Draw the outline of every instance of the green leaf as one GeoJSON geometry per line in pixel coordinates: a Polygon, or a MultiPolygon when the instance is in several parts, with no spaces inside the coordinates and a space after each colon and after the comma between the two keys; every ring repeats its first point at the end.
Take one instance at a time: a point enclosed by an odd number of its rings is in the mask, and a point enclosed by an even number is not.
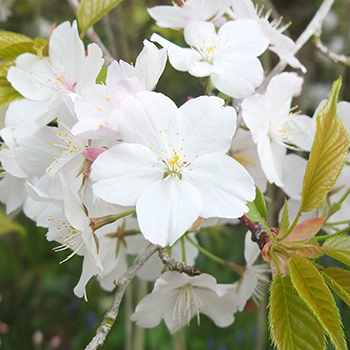
{"type": "Polygon", "coordinates": [[[10,45],[0,48],[0,59],[16,57],[24,53],[29,52],[33,54],[37,54],[33,47],[34,43],[32,42],[21,42],[23,43],[18,43],[10,45]]]}
{"type": "Polygon", "coordinates": [[[304,301],[299,296],[293,287],[289,276],[282,277],[278,273],[273,280],[270,292],[269,326],[272,339],[278,350],[320,350],[325,348],[325,340],[323,328],[317,319],[304,301]]]}
{"type": "Polygon", "coordinates": [[[328,255],[348,266],[350,266],[350,236],[349,236],[343,235],[345,236],[335,236],[331,237],[325,241],[322,247],[329,248],[326,253],[328,255]]]}
{"type": "Polygon", "coordinates": [[[25,228],[21,225],[18,223],[11,221],[7,215],[1,210],[0,211],[0,223],[1,221],[0,230],[0,235],[3,234],[11,232],[17,232],[23,235],[26,233],[25,228]]]}
{"type": "Polygon", "coordinates": [[[20,99],[24,97],[20,94],[13,88],[12,87],[10,83],[3,79],[0,79],[0,107],[16,100],[20,99]]]}
{"type": "Polygon", "coordinates": [[[344,235],[339,235],[337,236],[333,236],[329,238],[324,242],[323,247],[333,248],[345,251],[349,251],[350,254],[350,236],[344,235]]]}
{"type": "Polygon", "coordinates": [[[322,247],[310,245],[307,245],[303,243],[287,243],[282,245],[284,248],[291,251],[292,253],[296,251],[302,256],[314,259],[318,258],[325,254],[327,251],[327,249],[322,247]]]}
{"type": "Polygon", "coordinates": [[[256,186],[256,196],[254,201],[252,202],[247,202],[247,205],[249,209],[249,212],[245,214],[251,221],[256,222],[261,222],[263,218],[265,218],[267,214],[267,212],[266,203],[263,195],[259,188],[256,186]]]}
{"type": "Polygon", "coordinates": [[[107,75],[107,67],[105,66],[103,66],[100,71],[96,79],[96,84],[105,84],[107,75]]]}
{"type": "Polygon", "coordinates": [[[33,43],[33,40],[30,38],[24,35],[12,32],[11,32],[0,30],[0,48],[3,48],[12,45],[20,43],[29,42],[33,43]]]}
{"type": "Polygon", "coordinates": [[[81,0],[77,13],[77,17],[79,26],[82,32],[81,37],[83,37],[88,29],[91,27],[105,15],[124,0],[81,0]]]}
{"type": "Polygon", "coordinates": [[[313,210],[317,207],[324,197],[333,187],[345,163],[349,147],[349,136],[337,115],[337,102],[339,90],[341,86],[341,77],[333,85],[327,103],[317,116],[317,125],[316,134],[310,154],[303,182],[302,201],[299,212],[309,212],[313,210]]]}
{"type": "MultiPolygon", "coordinates": [[[[16,58],[8,58],[3,60],[2,59],[0,66],[0,79],[4,79],[8,83],[7,79],[6,79],[8,71],[9,68],[15,64],[15,62],[16,58]]],[[[0,86],[4,85],[0,83],[0,86]]]]}
{"type": "Polygon", "coordinates": [[[287,199],[285,197],[284,204],[280,226],[278,234],[278,239],[281,240],[288,234],[289,226],[289,212],[287,199]]]}
{"type": "Polygon", "coordinates": [[[340,268],[334,267],[330,267],[321,272],[323,276],[328,284],[342,299],[350,307],[350,271],[347,271],[340,268]]]}
{"type": "Polygon", "coordinates": [[[49,51],[49,44],[48,40],[41,38],[36,38],[34,46],[35,53],[41,58],[46,57],[49,55],[48,49],[49,51]]]}
{"type": "Polygon", "coordinates": [[[338,309],[336,306],[334,299],[322,276],[314,265],[306,259],[299,255],[297,255],[293,258],[289,259],[288,263],[292,282],[294,287],[300,296],[307,304],[317,317],[319,321],[324,328],[337,350],[348,350],[338,309]]]}

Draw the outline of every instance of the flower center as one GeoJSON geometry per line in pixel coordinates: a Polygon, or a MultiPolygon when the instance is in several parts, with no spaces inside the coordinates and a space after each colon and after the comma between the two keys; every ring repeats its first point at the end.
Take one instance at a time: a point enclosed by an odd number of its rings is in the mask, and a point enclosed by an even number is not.
{"type": "MultiPolygon", "coordinates": [[[[175,133],[175,137],[169,137],[170,136],[167,129],[159,131],[159,137],[160,153],[159,151],[153,154],[157,157],[158,162],[162,163],[162,167],[164,171],[162,180],[164,180],[170,176],[173,177],[177,177],[177,181],[182,180],[182,173],[184,169],[190,165],[190,159],[188,160],[184,150],[185,139],[180,137],[179,133],[175,133]]],[[[149,148],[153,151],[153,146],[149,148]]],[[[157,167],[154,163],[152,167],[157,167]]],[[[174,136],[174,134],[170,135],[174,136]]]]}
{"type": "Polygon", "coordinates": [[[184,320],[188,325],[193,315],[197,314],[197,321],[199,326],[200,322],[200,312],[202,312],[204,306],[202,301],[198,294],[195,290],[191,284],[187,284],[179,289],[178,296],[175,304],[173,316],[173,320],[175,321],[177,316],[180,324],[184,324],[184,320]]]}

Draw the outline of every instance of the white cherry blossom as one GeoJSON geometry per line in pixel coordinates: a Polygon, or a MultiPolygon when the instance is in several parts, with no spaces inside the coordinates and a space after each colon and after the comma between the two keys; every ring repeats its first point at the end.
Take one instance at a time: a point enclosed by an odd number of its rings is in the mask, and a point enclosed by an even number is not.
{"type": "Polygon", "coordinates": [[[283,186],[283,171],[284,159],[287,152],[287,148],[310,151],[315,133],[315,125],[312,118],[291,111],[291,102],[294,95],[300,88],[300,79],[293,73],[282,73],[272,78],[264,95],[257,93],[245,99],[242,103],[242,115],[244,121],[252,133],[253,139],[257,144],[260,161],[265,174],[269,182],[281,187],[283,186]]]}
{"type": "Polygon", "coordinates": [[[199,216],[204,218],[213,217],[237,218],[247,211],[246,202],[254,199],[255,191],[253,180],[243,166],[225,154],[229,149],[236,125],[236,113],[232,107],[223,107],[224,101],[216,97],[202,97],[190,100],[179,108],[168,98],[162,94],[151,92],[142,92],[135,96],[124,100],[121,108],[120,131],[124,143],[113,147],[100,155],[92,165],[91,178],[97,182],[93,184],[93,192],[107,202],[123,205],[135,205],[140,229],[146,239],[161,246],[172,245],[185,233],[199,216]]]}
{"type": "Polygon", "coordinates": [[[62,104],[72,104],[69,95],[79,93],[82,88],[94,83],[97,76],[101,69],[103,62],[101,49],[95,44],[89,44],[86,55],[84,45],[79,37],[76,21],[72,25],[68,22],[64,22],[56,28],[53,32],[49,42],[49,56],[41,58],[39,56],[29,53],[25,53],[19,56],[16,61],[16,65],[10,68],[8,72],[7,78],[15,89],[21,93],[26,99],[37,102],[40,106],[41,112],[36,115],[36,119],[44,115],[40,123],[44,124],[59,117],[59,109],[62,104]]]}
{"type": "Polygon", "coordinates": [[[119,133],[118,118],[121,101],[129,95],[134,95],[139,92],[154,89],[165,67],[167,57],[165,49],[159,49],[151,42],[144,40],[144,47],[137,58],[134,66],[123,61],[113,61],[107,70],[106,85],[100,84],[91,85],[82,90],[80,96],[77,96],[74,101],[74,107],[78,121],[72,128],[72,133],[81,137],[93,139],[120,139],[119,133]]]}
{"type": "Polygon", "coordinates": [[[270,10],[265,13],[265,15],[262,14],[264,7],[259,8],[255,6],[251,0],[231,0],[232,4],[232,8],[227,12],[233,19],[249,19],[257,21],[269,39],[269,49],[277,54],[280,58],[280,59],[285,61],[292,67],[301,69],[304,74],[307,70],[294,55],[294,49],[295,45],[292,39],[283,34],[283,33],[289,25],[284,26],[280,26],[282,17],[278,20],[274,20],[269,23],[269,18],[272,11],[270,10]]]}
{"type": "Polygon", "coordinates": [[[261,254],[261,251],[257,244],[251,240],[251,233],[252,232],[248,231],[245,237],[245,241],[244,256],[246,263],[243,273],[239,281],[233,284],[233,288],[230,292],[235,296],[239,311],[243,311],[244,308],[247,301],[252,297],[255,302],[257,303],[262,299],[264,290],[263,285],[268,283],[269,280],[266,274],[271,271],[266,263],[262,264],[255,264],[256,261],[261,254]]]}
{"type": "Polygon", "coordinates": [[[227,291],[228,286],[217,284],[215,278],[208,274],[192,277],[172,271],[168,271],[161,276],[156,282],[152,293],[143,298],[137,306],[135,311],[131,316],[131,320],[136,322],[139,326],[147,328],[152,328],[158,325],[163,318],[171,333],[174,333],[190,322],[193,317],[197,315],[197,321],[200,325],[200,312],[211,318],[218,327],[226,327],[234,322],[234,314],[237,309],[235,301],[227,291]]]}
{"type": "Polygon", "coordinates": [[[174,68],[180,71],[187,71],[192,75],[196,77],[210,77],[213,84],[217,89],[226,94],[235,98],[243,98],[253,93],[256,87],[260,85],[264,76],[262,65],[257,57],[263,53],[267,48],[268,44],[268,39],[262,32],[261,28],[255,21],[249,20],[238,20],[225,23],[217,33],[213,23],[207,22],[196,22],[192,21],[187,23],[184,33],[186,43],[192,48],[182,48],[168,41],[157,34],[152,35],[151,40],[158,43],[167,49],[170,62],[174,68]]]}
{"type": "Polygon", "coordinates": [[[174,2],[173,5],[162,5],[149,8],[148,11],[151,17],[156,20],[157,25],[161,27],[176,29],[182,29],[186,26],[186,21],[190,20],[199,21],[211,21],[217,24],[222,23],[224,20],[222,16],[228,8],[231,0],[220,0],[216,1],[210,0],[181,0],[180,5],[174,2]]]}

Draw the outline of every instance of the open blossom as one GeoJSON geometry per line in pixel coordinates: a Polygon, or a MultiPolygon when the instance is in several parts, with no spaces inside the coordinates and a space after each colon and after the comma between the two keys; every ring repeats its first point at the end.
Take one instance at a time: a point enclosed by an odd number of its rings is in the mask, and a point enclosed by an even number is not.
{"type": "Polygon", "coordinates": [[[236,113],[232,107],[223,107],[224,101],[216,97],[201,97],[190,100],[179,108],[167,97],[161,94],[152,92],[141,92],[135,97],[131,96],[123,101],[121,109],[120,130],[124,143],[115,146],[100,155],[92,165],[91,178],[97,182],[93,184],[93,192],[107,202],[123,205],[135,205],[140,229],[146,239],[161,246],[172,245],[190,228],[199,216],[205,218],[212,217],[235,218],[239,217],[248,210],[245,202],[254,200],[255,192],[253,180],[243,166],[225,154],[229,149],[236,126],[236,113]]]}
{"type": "Polygon", "coordinates": [[[257,143],[259,156],[262,168],[269,182],[274,183],[278,186],[283,186],[283,171],[284,159],[287,152],[287,148],[310,151],[315,133],[315,125],[313,119],[307,116],[291,112],[291,102],[295,92],[300,91],[300,79],[293,73],[283,73],[272,78],[266,90],[265,94],[255,94],[245,99],[242,104],[242,113],[243,119],[250,130],[252,134],[254,142],[257,143]]]}
{"type": "Polygon", "coordinates": [[[269,18],[272,11],[267,11],[263,17],[262,15],[263,7],[259,9],[255,6],[251,0],[232,0],[232,8],[227,12],[233,19],[248,19],[255,20],[261,27],[263,31],[269,39],[269,49],[277,54],[280,58],[280,59],[285,61],[292,67],[301,69],[305,74],[306,69],[294,55],[294,51],[295,45],[292,39],[283,34],[284,30],[290,25],[280,26],[281,19],[269,22],[269,18]]]}
{"type": "Polygon", "coordinates": [[[231,0],[220,0],[216,1],[210,0],[190,0],[184,1],[182,0],[180,5],[174,2],[173,5],[165,5],[157,6],[147,9],[151,17],[156,20],[157,25],[161,27],[176,29],[180,29],[184,28],[187,20],[202,21],[211,21],[216,24],[223,21],[223,15],[229,7],[231,0]]]}
{"type": "Polygon", "coordinates": [[[10,68],[8,72],[7,78],[15,89],[21,93],[27,100],[34,101],[40,105],[41,114],[36,115],[38,119],[43,114],[47,115],[41,123],[47,123],[59,116],[59,109],[62,104],[71,103],[69,96],[70,93],[79,93],[82,88],[94,83],[97,76],[103,64],[102,53],[101,49],[95,44],[89,44],[86,55],[84,45],[79,36],[76,21],[72,25],[68,22],[64,22],[56,28],[53,32],[49,42],[49,56],[41,58],[39,56],[29,53],[25,53],[19,56],[16,61],[16,65],[10,68]]]}
{"type": "Polygon", "coordinates": [[[184,326],[188,324],[193,317],[197,316],[198,325],[200,322],[200,312],[213,319],[216,325],[220,327],[226,327],[234,321],[234,314],[237,309],[235,301],[227,291],[228,286],[217,284],[215,278],[207,274],[203,274],[199,276],[192,277],[172,271],[168,271],[161,276],[155,283],[155,287],[152,293],[143,298],[137,306],[135,311],[131,316],[131,320],[136,321],[138,325],[147,328],[156,327],[163,318],[168,328],[172,334],[176,332],[184,326]]]}
{"type": "Polygon", "coordinates": [[[188,22],[184,31],[185,41],[192,48],[182,48],[168,41],[157,34],[152,35],[151,40],[158,43],[167,49],[170,62],[174,68],[180,71],[187,71],[192,75],[196,77],[210,77],[213,84],[217,89],[226,94],[235,98],[243,98],[253,93],[256,87],[259,86],[263,78],[263,69],[258,57],[267,49],[268,43],[268,39],[262,32],[261,28],[255,21],[249,20],[238,20],[225,23],[217,33],[213,23],[207,22],[188,22]]]}

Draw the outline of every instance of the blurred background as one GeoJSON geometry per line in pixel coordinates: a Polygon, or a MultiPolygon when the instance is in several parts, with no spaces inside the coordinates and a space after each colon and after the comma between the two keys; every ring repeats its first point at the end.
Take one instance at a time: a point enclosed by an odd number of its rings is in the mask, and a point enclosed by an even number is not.
{"type": "MultiPolygon", "coordinates": [[[[38,228],[20,213],[12,216],[12,221],[6,218],[1,207],[0,229],[0,350],[43,350],[56,349],[63,350],[84,349],[92,338],[106,311],[112,303],[113,293],[105,293],[94,279],[90,281],[87,287],[88,302],[78,298],[73,293],[73,289],[80,277],[82,260],[78,255],[61,265],[58,263],[65,258],[65,253],[55,253],[51,250],[56,244],[45,240],[45,230],[38,228]]],[[[202,315],[200,327],[194,318],[190,327],[186,327],[175,336],[171,336],[163,323],[154,329],[144,330],[137,327],[128,320],[138,300],[154,287],[135,278],[122,303],[120,314],[102,349],[106,350],[131,349],[159,350],[202,349],[223,350],[227,349],[258,350],[272,349],[267,331],[266,300],[258,307],[250,300],[242,313],[237,312],[234,324],[224,329],[217,328],[211,320],[202,315]]],[[[115,58],[133,63],[143,46],[142,41],[156,31],[180,45],[184,42],[180,32],[157,28],[145,9],[160,4],[170,4],[170,0],[126,0],[95,26],[96,31],[115,58]]],[[[26,34],[31,37],[48,37],[51,25],[55,22],[60,23],[66,20],[73,21],[75,16],[67,2],[60,0],[0,0],[0,29],[26,34]]],[[[319,102],[328,96],[332,82],[342,75],[341,99],[350,101],[350,72],[347,67],[335,64],[320,54],[309,41],[297,56],[308,70],[305,80],[302,94],[296,102],[305,114],[312,116],[319,102]]],[[[243,243],[246,230],[239,226],[228,225],[202,230],[197,236],[202,245],[217,255],[243,265],[243,243]]],[[[337,0],[324,24],[322,38],[325,44],[334,52],[350,55],[350,0],[337,0]]],[[[284,23],[293,22],[286,32],[294,41],[301,34],[323,1],[317,0],[276,0],[265,3],[267,8],[273,8],[275,16],[283,15],[284,23]]],[[[169,63],[156,89],[170,97],[179,105],[185,102],[188,97],[194,97],[203,93],[199,80],[186,73],[176,72],[169,63]]],[[[219,283],[231,283],[238,279],[237,275],[200,255],[196,267],[217,277],[219,283]]],[[[350,311],[338,300],[347,338],[350,339],[350,311]]],[[[278,60],[272,52],[262,56],[264,66],[268,72],[278,60]]],[[[272,217],[270,225],[276,225],[272,217]]],[[[2,109],[1,116],[6,112],[2,109]]]]}

